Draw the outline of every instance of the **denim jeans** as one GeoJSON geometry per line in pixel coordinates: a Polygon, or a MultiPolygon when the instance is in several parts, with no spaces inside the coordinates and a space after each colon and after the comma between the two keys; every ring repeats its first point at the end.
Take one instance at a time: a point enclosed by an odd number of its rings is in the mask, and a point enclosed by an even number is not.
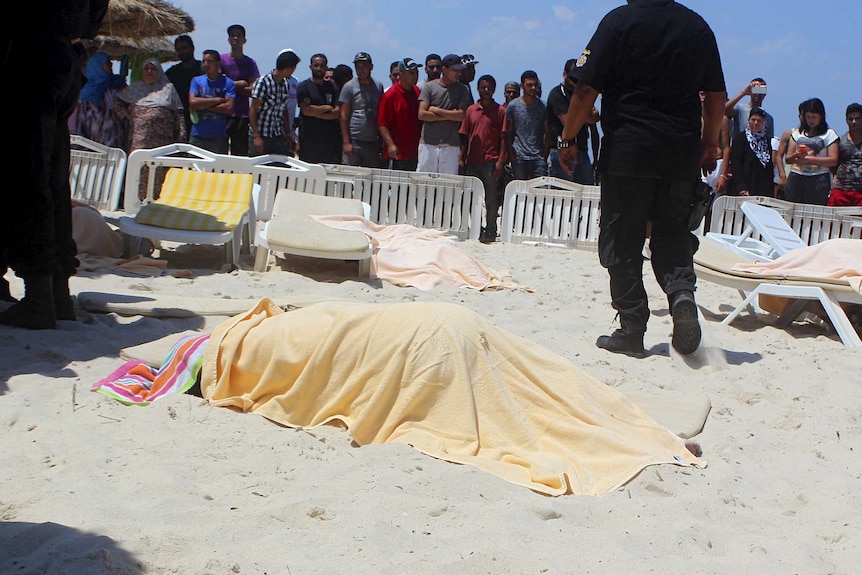
{"type": "Polygon", "coordinates": [[[370,142],[357,140],[351,142],[353,147],[353,154],[345,157],[347,165],[375,168],[381,167],[381,147],[379,141],[370,142]]]}
{"type": "Polygon", "coordinates": [[[578,150],[577,155],[577,162],[571,175],[566,173],[559,161],[559,149],[554,149],[550,151],[548,159],[549,167],[549,175],[553,177],[586,185],[594,185],[593,167],[590,161],[588,153],[584,150],[578,150]]]}
{"type": "Polygon", "coordinates": [[[228,142],[226,137],[213,138],[196,136],[192,135],[189,143],[197,147],[205,149],[217,154],[227,155],[228,151],[228,142]]]}
{"type": "Polygon", "coordinates": [[[516,160],[512,162],[514,175],[514,178],[520,180],[528,180],[547,175],[547,165],[545,160],[538,158],[540,159],[526,160],[516,160]]]}
{"type": "MultiPolygon", "coordinates": [[[[261,155],[275,154],[282,155],[292,156],[293,152],[290,150],[290,146],[285,136],[280,136],[278,137],[263,137],[263,149],[261,155]]],[[[251,132],[249,134],[249,156],[253,157],[258,155],[254,147],[254,138],[251,132]]]]}

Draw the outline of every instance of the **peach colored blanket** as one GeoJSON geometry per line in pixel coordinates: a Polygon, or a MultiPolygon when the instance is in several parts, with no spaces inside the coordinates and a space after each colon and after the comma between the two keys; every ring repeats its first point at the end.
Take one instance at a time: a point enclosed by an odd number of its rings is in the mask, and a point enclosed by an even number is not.
{"type": "Polygon", "coordinates": [[[840,238],[828,240],[808,247],[794,249],[771,262],[738,263],[731,270],[789,279],[830,279],[845,280],[856,291],[862,293],[862,240],[840,238]]]}
{"type": "Polygon", "coordinates": [[[566,493],[600,495],[623,485],[648,465],[659,464],[706,466],[686,449],[684,442],[650,417],[621,392],[599,381],[561,356],[501,328],[467,308],[450,303],[422,302],[391,304],[329,302],[285,312],[264,298],[253,308],[217,326],[206,348],[201,374],[201,391],[212,405],[253,412],[289,427],[312,428],[334,421],[343,421],[357,445],[399,442],[442,460],[475,466],[511,482],[552,496],[566,493]]]}
{"type": "Polygon", "coordinates": [[[410,286],[425,290],[429,290],[440,284],[481,290],[520,287],[511,282],[504,281],[505,271],[491,270],[474,258],[458,248],[455,241],[444,231],[417,227],[406,224],[380,225],[358,216],[312,216],[316,221],[337,229],[360,231],[368,235],[374,246],[371,268],[372,275],[400,286],[410,286]]]}

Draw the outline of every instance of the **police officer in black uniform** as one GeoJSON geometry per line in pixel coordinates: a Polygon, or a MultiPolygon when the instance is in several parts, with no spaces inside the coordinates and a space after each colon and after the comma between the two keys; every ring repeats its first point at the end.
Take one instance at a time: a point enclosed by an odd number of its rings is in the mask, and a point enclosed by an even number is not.
{"type": "Polygon", "coordinates": [[[0,313],[0,324],[31,329],[54,329],[57,319],[74,320],[75,314],[67,282],[77,269],[76,247],[72,237],[71,192],[69,183],[70,141],[67,121],[77,102],[82,80],[81,63],[86,54],[78,39],[94,38],[108,9],[108,0],[46,0],[21,9],[32,13],[9,27],[8,34],[0,43],[3,52],[2,69],[3,78],[27,79],[30,88],[24,97],[15,90],[4,90],[3,109],[9,111],[9,132],[14,137],[6,153],[7,173],[17,174],[18,186],[8,186],[0,195],[0,250],[5,249],[9,265],[24,282],[25,294],[23,299],[0,313]]]}
{"type": "Polygon", "coordinates": [[[561,163],[571,171],[571,159],[577,150],[574,139],[601,92],[603,137],[598,167],[601,178],[600,263],[609,271],[612,306],[618,311],[621,327],[611,335],[597,338],[599,348],[640,358],[644,355],[643,338],[650,312],[642,279],[643,253],[647,222],[651,222],[650,248],[652,265],[657,281],[667,295],[673,321],[672,346],[683,355],[694,352],[700,344],[701,334],[694,294],[696,278],[692,261],[699,242],[689,231],[689,218],[701,168],[713,169],[726,93],[720,57],[713,31],[699,15],[672,0],[628,0],[628,4],[607,13],[578,61],[576,75],[578,82],[559,143],[561,163]],[[705,91],[706,101],[701,105],[699,93],[705,91]]]}

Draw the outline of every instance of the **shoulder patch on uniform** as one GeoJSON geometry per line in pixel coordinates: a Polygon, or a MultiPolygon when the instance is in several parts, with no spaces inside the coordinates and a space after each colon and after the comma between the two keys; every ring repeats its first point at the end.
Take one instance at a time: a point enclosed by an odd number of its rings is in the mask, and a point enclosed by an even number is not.
{"type": "Polygon", "coordinates": [[[583,67],[586,63],[588,58],[591,54],[590,50],[585,49],[578,59],[576,63],[577,68],[578,67],[583,67]]]}

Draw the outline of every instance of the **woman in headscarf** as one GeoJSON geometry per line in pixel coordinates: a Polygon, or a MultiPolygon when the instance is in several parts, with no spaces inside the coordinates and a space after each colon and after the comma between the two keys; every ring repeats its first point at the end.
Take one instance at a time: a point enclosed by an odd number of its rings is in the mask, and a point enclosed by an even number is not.
{"type": "Polygon", "coordinates": [[[731,168],[733,175],[733,185],[734,195],[743,196],[774,196],[772,151],[770,140],[767,136],[765,127],[766,117],[765,112],[759,108],[753,108],[749,114],[748,127],[734,137],[731,148],[731,168]]]}
{"type": "MultiPolygon", "coordinates": [[[[114,106],[117,116],[128,120],[130,125],[130,150],[154,148],[188,140],[182,102],[173,84],[168,80],[158,59],[150,58],[143,63],[142,80],[136,81],[116,95],[114,106]]],[[[156,174],[155,189],[160,190],[164,177],[164,170],[156,174]]],[[[141,179],[140,199],[146,198],[146,179],[141,179]]]]}
{"type": "Polygon", "coordinates": [[[114,98],[118,91],[126,86],[125,78],[113,73],[111,59],[105,52],[96,52],[88,59],[85,70],[86,82],[80,92],[78,104],[69,121],[70,134],[76,134],[107,146],[128,150],[125,126],[113,113],[114,98]]]}

